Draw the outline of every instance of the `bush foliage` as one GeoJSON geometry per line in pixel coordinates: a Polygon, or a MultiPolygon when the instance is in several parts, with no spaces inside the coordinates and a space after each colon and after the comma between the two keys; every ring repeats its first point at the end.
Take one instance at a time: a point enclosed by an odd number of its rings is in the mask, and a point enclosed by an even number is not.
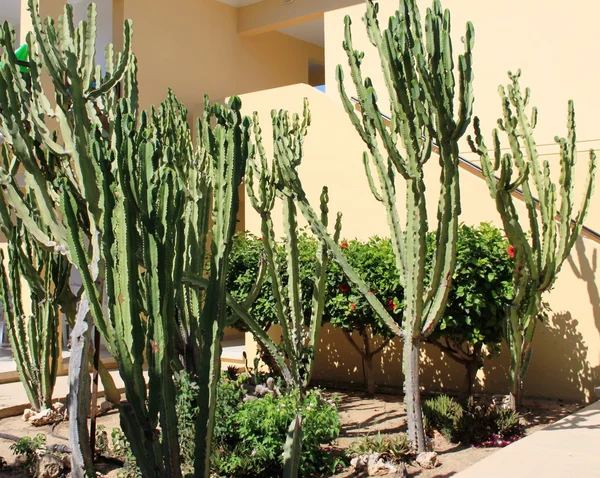
{"type": "Polygon", "coordinates": [[[423,402],[423,411],[426,427],[429,431],[437,429],[445,438],[454,443],[458,443],[483,446],[503,446],[521,437],[524,430],[518,414],[509,409],[505,409],[475,403],[470,398],[464,406],[452,398],[445,395],[441,395],[423,402]]]}
{"type": "MultiPolygon", "coordinates": [[[[488,351],[494,352],[501,342],[504,317],[503,308],[512,296],[512,259],[507,241],[499,229],[487,223],[475,226],[460,225],[456,265],[446,313],[430,340],[453,358],[466,366],[471,377],[468,384],[470,389],[473,375],[482,364],[482,345],[486,345],[488,351]]],[[[384,327],[361,293],[349,282],[338,265],[332,262],[328,272],[324,319],[345,332],[350,341],[354,331],[362,337],[363,345],[352,344],[369,361],[376,350],[371,343],[371,357],[364,353],[371,336],[379,336],[383,343],[392,338],[388,329],[384,327]]],[[[350,263],[364,279],[374,293],[400,324],[402,320],[403,291],[399,280],[390,239],[374,237],[366,241],[352,240],[339,243],[350,263]]],[[[228,287],[234,297],[242,302],[256,281],[262,246],[260,239],[249,233],[236,235],[230,259],[228,287]]],[[[314,267],[317,241],[305,231],[300,235],[299,248],[304,310],[307,315],[311,305],[311,276],[314,267]]],[[[249,310],[266,329],[277,321],[270,280],[267,274],[257,299],[249,310]]],[[[429,261],[430,265],[436,236],[432,232],[429,236],[429,261]]],[[[284,265],[283,247],[280,243],[278,250],[281,258],[280,264],[284,265]]]]}

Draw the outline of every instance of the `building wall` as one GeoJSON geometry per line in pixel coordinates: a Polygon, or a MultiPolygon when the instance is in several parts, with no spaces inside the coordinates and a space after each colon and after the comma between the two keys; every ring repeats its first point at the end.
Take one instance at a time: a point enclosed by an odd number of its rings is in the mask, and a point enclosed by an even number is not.
{"type": "MultiPolygon", "coordinates": [[[[269,112],[272,108],[283,108],[298,112],[302,110],[302,98],[308,97],[311,105],[312,123],[304,145],[305,156],[299,172],[308,196],[316,208],[321,187],[329,186],[330,211],[343,213],[342,237],[365,239],[373,235],[390,235],[383,207],[373,199],[364,175],[361,158],[364,147],[338,101],[306,85],[296,85],[241,96],[245,107],[260,112],[264,139],[271,136],[269,112]]],[[[549,324],[540,324],[536,332],[533,356],[525,384],[525,393],[530,396],[582,400],[592,397],[594,384],[600,383],[600,296],[598,290],[600,279],[597,262],[600,245],[591,239],[580,238],[569,260],[564,266],[555,286],[548,298],[552,310],[549,324]]],[[[339,331],[326,327],[322,331],[314,379],[337,383],[358,383],[362,381],[362,367],[359,357],[339,331]]],[[[482,220],[502,225],[484,180],[461,169],[462,221],[468,224],[479,224],[482,220]]],[[[429,390],[441,389],[460,390],[465,388],[465,370],[431,347],[427,345],[423,362],[423,386],[429,390]]],[[[503,353],[499,358],[489,361],[479,377],[480,384],[475,388],[492,393],[507,392],[507,354],[503,353]]],[[[379,359],[382,365],[378,373],[378,384],[398,387],[402,385],[401,363],[401,344],[396,340],[379,359]]],[[[434,155],[426,167],[429,218],[433,229],[439,186],[439,167],[434,155]]],[[[260,218],[248,205],[246,212],[246,228],[257,234],[260,229],[260,218]]],[[[276,235],[283,235],[279,207],[274,214],[276,235]]],[[[399,181],[399,211],[402,216],[404,209],[403,184],[399,181]]],[[[525,207],[520,204],[518,213],[525,214],[525,207]]],[[[267,151],[272,151],[271,143],[266,142],[267,151]]]]}
{"type": "Polygon", "coordinates": [[[213,100],[219,100],[231,95],[308,81],[310,59],[319,59],[323,62],[323,48],[276,32],[270,32],[259,36],[243,37],[238,35],[237,8],[211,0],[175,0],[167,2],[153,2],[150,9],[146,0],[126,0],[124,4],[124,18],[131,18],[134,22],[134,50],[138,58],[140,93],[143,106],[160,102],[166,95],[167,88],[171,87],[192,113],[197,114],[201,111],[204,93],[208,94],[213,100]]]}

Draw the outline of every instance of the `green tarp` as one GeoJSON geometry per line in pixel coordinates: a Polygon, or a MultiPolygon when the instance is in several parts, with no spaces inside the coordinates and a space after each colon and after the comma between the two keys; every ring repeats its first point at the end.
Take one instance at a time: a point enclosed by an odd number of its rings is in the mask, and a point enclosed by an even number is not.
{"type": "MultiPolygon", "coordinates": [[[[28,48],[27,44],[24,44],[18,48],[15,52],[16,58],[20,61],[27,62],[28,60],[28,48]]],[[[22,72],[28,72],[29,68],[26,66],[20,66],[21,73],[22,72]]],[[[0,60],[0,68],[3,64],[0,60]]]]}

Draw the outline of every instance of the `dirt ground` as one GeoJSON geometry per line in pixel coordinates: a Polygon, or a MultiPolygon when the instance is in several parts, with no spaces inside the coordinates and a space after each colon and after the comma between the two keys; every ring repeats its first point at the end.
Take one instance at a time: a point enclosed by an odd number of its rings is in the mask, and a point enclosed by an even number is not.
{"type": "MultiPolygon", "coordinates": [[[[378,395],[374,398],[365,398],[361,393],[340,393],[342,400],[340,407],[340,415],[343,425],[343,430],[337,444],[342,448],[347,448],[353,441],[370,434],[392,435],[406,431],[405,405],[392,395],[378,395]]],[[[434,449],[438,454],[440,466],[431,470],[424,470],[417,466],[408,466],[409,476],[423,478],[443,478],[452,476],[497,451],[500,448],[481,448],[451,444],[443,437],[436,433],[434,440],[434,449]]],[[[583,404],[564,403],[556,400],[525,400],[522,416],[526,427],[526,435],[533,433],[581,408],[583,404]]],[[[337,475],[337,478],[356,477],[351,472],[345,472],[337,475]]],[[[482,397],[482,401],[486,402],[486,397],[482,397]]]]}
{"type": "MultiPolygon", "coordinates": [[[[374,398],[366,398],[360,393],[339,392],[341,403],[339,408],[343,429],[335,446],[345,449],[354,441],[368,434],[392,435],[406,431],[404,405],[394,395],[378,395],[374,398]]],[[[432,470],[424,470],[416,466],[408,466],[409,476],[423,478],[442,478],[449,477],[495,452],[499,448],[479,448],[449,444],[441,435],[436,434],[434,441],[434,449],[439,455],[440,466],[432,470]]],[[[537,401],[525,401],[523,418],[527,426],[526,434],[530,434],[581,408],[584,404],[566,404],[560,401],[537,401]]],[[[48,444],[68,445],[68,422],[57,423],[52,433],[49,426],[36,428],[22,421],[21,416],[0,420],[0,433],[23,437],[45,432],[48,444]]],[[[119,416],[117,411],[112,411],[106,415],[98,418],[98,425],[104,425],[109,433],[114,428],[119,426],[119,416]]],[[[13,441],[0,438],[0,454],[10,465],[14,464],[14,456],[9,448],[13,441]]],[[[21,478],[26,476],[20,471],[0,471],[0,477],[21,478]]],[[[340,478],[357,476],[347,471],[335,476],[340,478]]],[[[106,470],[107,477],[117,476],[114,471],[110,473],[106,470]]]]}

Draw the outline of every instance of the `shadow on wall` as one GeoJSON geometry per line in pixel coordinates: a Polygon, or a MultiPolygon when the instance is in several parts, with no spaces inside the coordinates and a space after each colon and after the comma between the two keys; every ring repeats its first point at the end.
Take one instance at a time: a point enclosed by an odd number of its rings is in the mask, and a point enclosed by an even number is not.
{"type": "Polygon", "coordinates": [[[575,251],[578,264],[576,264],[574,258],[575,254],[572,252],[568,259],[568,261],[576,277],[586,282],[586,284],[591,305],[593,309],[594,322],[597,330],[600,332],[600,292],[596,280],[596,275],[598,264],[597,249],[593,249],[591,263],[587,254],[584,240],[580,238],[575,245],[575,251]]]}
{"type": "Polygon", "coordinates": [[[588,355],[588,348],[582,334],[578,329],[578,321],[572,317],[570,312],[554,314],[550,323],[539,325],[534,338],[532,364],[525,380],[525,391],[535,396],[545,395],[549,398],[559,397],[590,400],[594,394],[594,386],[600,383],[600,367],[591,367],[588,355]]]}
{"type": "MultiPolygon", "coordinates": [[[[347,341],[341,331],[328,324],[321,329],[320,343],[317,348],[317,357],[313,380],[324,385],[343,388],[350,386],[354,389],[359,389],[364,386],[363,364],[361,358],[347,341]]],[[[421,357],[421,384],[425,392],[434,392],[445,391],[449,393],[464,393],[467,388],[466,370],[434,346],[425,343],[421,357]]],[[[381,388],[392,389],[396,392],[401,393],[404,377],[402,371],[402,345],[400,339],[394,339],[374,360],[374,369],[376,384],[381,388]]],[[[505,393],[508,386],[506,371],[506,360],[503,358],[487,361],[484,371],[485,376],[481,373],[474,388],[474,392],[481,392],[484,388],[486,393],[505,393]]]]}
{"type": "MultiPolygon", "coordinates": [[[[578,322],[568,312],[553,315],[551,322],[539,324],[536,332],[531,366],[525,380],[525,394],[532,398],[561,398],[566,400],[589,401],[593,395],[594,385],[600,383],[600,367],[591,367],[588,355],[588,348],[582,334],[578,329],[578,322]]],[[[322,328],[320,344],[317,349],[317,359],[313,379],[323,385],[360,390],[364,385],[362,359],[351,347],[340,331],[328,324],[322,328]]],[[[425,345],[422,356],[421,381],[424,392],[444,392],[463,394],[466,390],[466,373],[465,368],[446,356],[432,345],[425,345]]],[[[402,346],[399,340],[393,340],[375,360],[376,385],[401,393],[403,381],[402,364],[402,346]]],[[[484,369],[479,372],[474,388],[475,393],[508,394],[508,354],[504,346],[502,351],[498,357],[484,361],[484,369]]]]}

